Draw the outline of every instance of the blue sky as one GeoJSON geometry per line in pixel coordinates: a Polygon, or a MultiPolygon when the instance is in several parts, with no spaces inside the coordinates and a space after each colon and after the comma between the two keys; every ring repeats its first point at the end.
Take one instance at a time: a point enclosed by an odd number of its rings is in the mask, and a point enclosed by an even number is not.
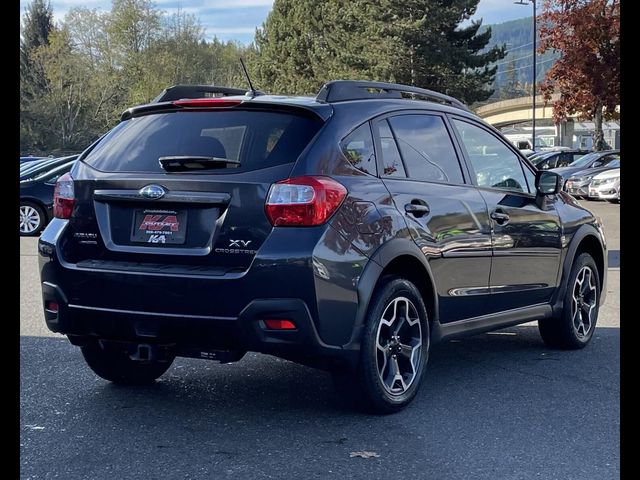
{"type": "MultiPolygon", "coordinates": [[[[214,35],[223,40],[235,40],[246,45],[252,41],[255,29],[265,20],[273,4],[273,0],[155,0],[156,6],[160,9],[170,13],[174,12],[180,8],[184,11],[198,16],[205,30],[206,38],[211,39],[214,35]]],[[[512,0],[480,0],[476,17],[483,18],[483,24],[496,23],[532,15],[532,10],[530,6],[514,5],[512,0]]],[[[60,20],[69,9],[75,6],[80,6],[110,10],[111,0],[50,0],[56,20],[60,20]]],[[[20,11],[21,17],[30,0],[20,0],[20,11]]]]}

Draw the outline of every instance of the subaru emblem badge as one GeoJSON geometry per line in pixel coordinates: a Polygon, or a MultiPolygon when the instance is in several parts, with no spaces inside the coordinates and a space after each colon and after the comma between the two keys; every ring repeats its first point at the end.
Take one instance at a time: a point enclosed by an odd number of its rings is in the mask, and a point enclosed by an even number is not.
{"type": "Polygon", "coordinates": [[[140,189],[139,194],[144,197],[150,199],[159,199],[163,197],[166,193],[165,189],[158,185],[152,184],[144,187],[140,189]]]}

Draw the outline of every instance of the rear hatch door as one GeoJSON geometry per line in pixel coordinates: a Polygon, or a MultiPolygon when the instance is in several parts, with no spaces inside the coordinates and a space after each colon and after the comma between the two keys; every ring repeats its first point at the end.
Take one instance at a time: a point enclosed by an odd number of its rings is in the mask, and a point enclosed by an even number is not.
{"type": "Polygon", "coordinates": [[[138,116],[123,121],[92,149],[73,171],[76,202],[76,209],[70,221],[71,255],[75,261],[86,266],[116,269],[219,274],[246,270],[272,228],[264,212],[265,199],[271,184],[288,176],[294,163],[309,144],[322,125],[322,121],[311,112],[235,108],[218,109],[177,109],[138,116]]]}

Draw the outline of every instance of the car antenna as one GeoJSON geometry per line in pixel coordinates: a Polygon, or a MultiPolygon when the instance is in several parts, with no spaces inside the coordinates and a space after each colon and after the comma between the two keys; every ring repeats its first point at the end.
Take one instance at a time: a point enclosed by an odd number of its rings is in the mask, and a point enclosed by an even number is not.
{"type": "Polygon", "coordinates": [[[252,97],[250,98],[253,98],[258,95],[259,95],[259,92],[255,90],[255,89],[252,83],[249,75],[242,57],[239,58],[239,59],[246,78],[248,82],[250,87],[250,91],[246,93],[252,97]]]}

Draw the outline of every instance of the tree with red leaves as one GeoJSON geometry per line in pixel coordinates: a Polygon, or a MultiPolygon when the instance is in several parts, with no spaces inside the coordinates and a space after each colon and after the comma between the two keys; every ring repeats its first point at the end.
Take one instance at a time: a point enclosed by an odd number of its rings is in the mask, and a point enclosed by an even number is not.
{"type": "Polygon", "coordinates": [[[546,102],[550,101],[552,93],[560,93],[560,99],[553,104],[553,118],[557,123],[576,113],[580,119],[594,119],[595,124],[594,141],[594,150],[603,150],[605,145],[602,127],[603,119],[608,120],[619,118],[616,109],[620,102],[620,4],[618,0],[543,0],[543,12],[540,18],[540,53],[552,49],[561,53],[561,57],[547,73],[541,89],[546,102]]]}

